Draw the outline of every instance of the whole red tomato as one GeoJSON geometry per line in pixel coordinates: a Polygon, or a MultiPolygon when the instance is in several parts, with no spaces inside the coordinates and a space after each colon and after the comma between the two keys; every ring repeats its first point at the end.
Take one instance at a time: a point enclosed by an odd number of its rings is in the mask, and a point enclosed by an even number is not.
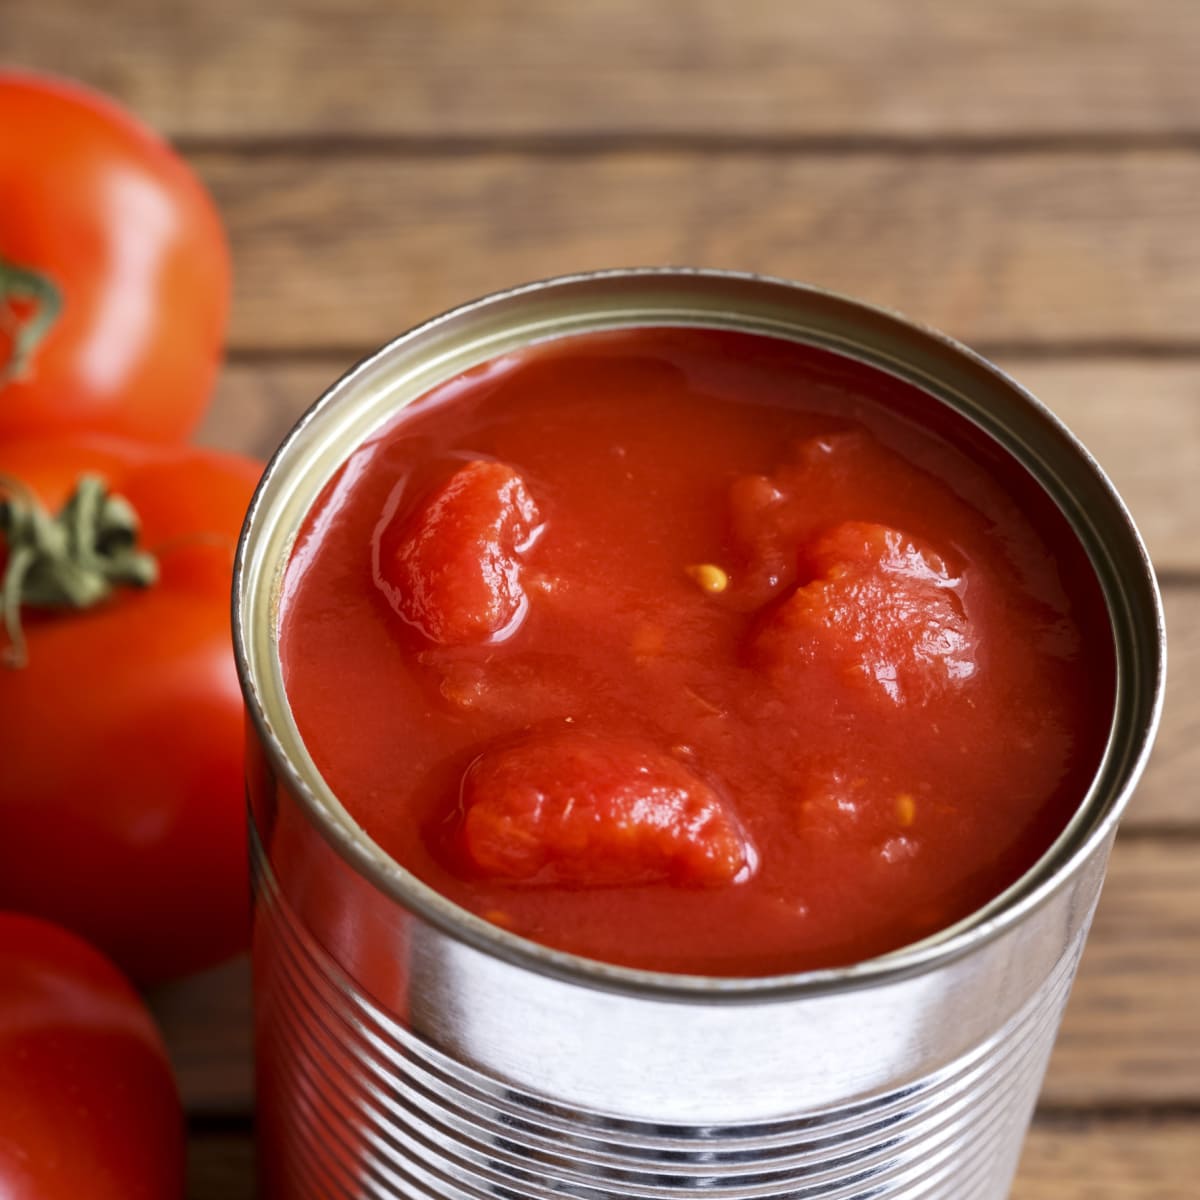
{"type": "Polygon", "coordinates": [[[0,912],[0,1197],[16,1200],[179,1200],[183,1188],[184,1160],[183,1123],[177,1091],[158,1031],[133,988],[101,954],[67,931],[36,918],[0,912]]]}
{"type": "Polygon", "coordinates": [[[194,429],[206,405],[220,359],[230,295],[230,260],[224,233],[212,201],[190,168],[167,144],[110,101],[78,86],[34,75],[0,72],[0,417],[0,438],[85,430],[162,441],[181,441],[194,429]]]}
{"type": "Polygon", "coordinates": [[[0,443],[0,571],[34,606],[21,608],[19,629],[11,607],[0,689],[0,906],[46,916],[86,936],[140,983],[182,975],[222,960],[246,945],[248,895],[243,796],[243,709],[231,650],[229,596],[236,537],[261,467],[247,459],[186,447],[158,447],[109,439],[75,440],[0,443]],[[60,526],[48,529],[48,514],[34,519],[28,489],[51,511],[59,511],[82,477],[89,477],[60,526]],[[130,508],[141,521],[138,545],[152,552],[152,561],[130,544],[130,508]],[[110,568],[115,580],[158,578],[148,586],[102,580],[110,568]],[[122,499],[100,501],[98,476],[122,499]],[[55,587],[72,593],[51,609],[55,587]],[[65,606],[71,597],[86,605],[78,611],[65,606]]]}

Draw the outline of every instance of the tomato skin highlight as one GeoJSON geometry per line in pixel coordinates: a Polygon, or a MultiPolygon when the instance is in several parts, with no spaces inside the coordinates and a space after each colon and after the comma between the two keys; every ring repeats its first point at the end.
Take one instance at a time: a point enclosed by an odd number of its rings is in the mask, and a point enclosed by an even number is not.
{"type": "Polygon", "coordinates": [[[17,378],[3,378],[13,347],[0,332],[0,439],[94,432],[165,442],[182,441],[195,429],[207,404],[220,362],[231,293],[231,264],[226,238],[213,202],[189,166],[164,141],[108,99],[75,84],[33,74],[0,71],[0,191],[5,203],[0,225],[0,261],[47,277],[60,292],[63,308],[17,378]]]}
{"type": "Polygon", "coordinates": [[[56,512],[82,472],[100,473],[142,518],[141,545],[159,555],[160,581],[145,590],[119,588],[110,599],[83,613],[22,610],[29,662],[20,670],[0,669],[0,829],[0,905],[48,917],[87,937],[141,984],[176,977],[216,963],[244,948],[248,940],[248,894],[243,795],[243,709],[230,643],[229,592],[236,538],[261,467],[247,459],[190,448],[153,447],[108,439],[0,443],[0,474],[22,481],[56,512]]]}
{"type": "Polygon", "coordinates": [[[140,998],[120,972],[95,949],[62,928],[33,917],[0,912],[0,1196],[16,1200],[180,1200],[184,1184],[183,1119],[177,1090],[160,1036],[140,998]]]}

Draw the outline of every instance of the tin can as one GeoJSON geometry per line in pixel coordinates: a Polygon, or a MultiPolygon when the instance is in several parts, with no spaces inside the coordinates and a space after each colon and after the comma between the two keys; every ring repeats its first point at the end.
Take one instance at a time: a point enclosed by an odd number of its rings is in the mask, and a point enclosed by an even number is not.
{"type": "Polygon", "coordinates": [[[578,275],[525,286],[459,308],[404,335],[338,381],[296,425],[267,469],[243,530],[235,579],[235,643],[252,731],[248,772],[255,899],[254,969],[261,1180],[267,1200],[681,1197],[998,1200],[1006,1195],[1104,876],[1117,821],[1146,761],[1161,708],[1165,655],[1161,601],[1143,544],[1117,493],[1085,450],[1041,404],[997,369],[960,345],[884,311],[798,284],[725,272],[658,269],[578,275]],[[1017,884],[967,919],[920,943],[851,967],[750,980],[669,975],[609,966],[529,943],[456,907],[383,855],[324,784],[301,739],[285,697],[276,633],[283,569],[304,514],[352,450],[407,403],[456,373],[539,339],[647,324],[699,326],[766,334],[833,350],[908,381],[975,424],[1030,472],[1070,521],[1094,567],[1108,605],[1117,659],[1118,694],[1107,748],[1088,795],[1057,842],[1017,884]]]}

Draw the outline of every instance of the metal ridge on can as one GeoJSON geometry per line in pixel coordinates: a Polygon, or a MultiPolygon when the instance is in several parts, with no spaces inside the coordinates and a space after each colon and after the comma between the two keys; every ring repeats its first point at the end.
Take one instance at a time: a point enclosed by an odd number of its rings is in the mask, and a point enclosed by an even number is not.
{"type": "Polygon", "coordinates": [[[574,275],[518,287],[457,308],[406,333],[337,381],[298,422],[269,465],[247,516],[234,575],[234,628],[238,667],[253,729],[250,799],[256,881],[255,962],[265,1178],[269,1197],[348,1196],[604,1196],[1001,1197],[1006,1191],[1100,887],[1117,821],[1145,764],[1161,710],[1166,655],[1161,600],[1142,541],[1119,496],[1090,455],[1046,408],[996,367],[950,339],[876,307],[786,281],[726,272],[657,268],[574,275]],[[301,522],[325,484],[360,444],[404,406],[449,376],[535,342],[579,333],[649,325],[692,325],[764,334],[830,349],[912,383],[967,419],[1025,467],[1063,512],[1091,560],[1108,606],[1117,662],[1117,694],[1107,749],[1088,794],[1055,844],[1015,885],[961,922],[921,942],[849,967],[757,978],[682,976],[611,966],[531,943],[462,910],[396,864],[361,830],[321,778],[298,732],[285,695],[276,637],[282,575],[301,522]],[[272,854],[271,833],[283,805],[304,843],[290,866],[272,854]],[[305,896],[316,877],[338,896],[338,921],[319,918],[305,896]],[[394,958],[394,983],[382,988],[372,973],[381,954],[394,958]],[[623,1039],[629,1053],[616,1053],[605,1038],[623,1039]]]}

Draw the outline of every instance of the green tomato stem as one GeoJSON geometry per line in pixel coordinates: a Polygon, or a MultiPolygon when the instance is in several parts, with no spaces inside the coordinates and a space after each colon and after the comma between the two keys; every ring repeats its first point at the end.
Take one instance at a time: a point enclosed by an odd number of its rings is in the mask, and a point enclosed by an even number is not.
{"type": "Polygon", "coordinates": [[[60,314],[62,307],[62,297],[59,289],[48,276],[32,270],[17,266],[0,257],[0,312],[14,301],[31,303],[35,306],[32,315],[18,321],[7,363],[0,364],[0,387],[24,375],[29,369],[36,351],[60,314]]]}
{"type": "Polygon", "coordinates": [[[1,659],[7,667],[22,668],[29,660],[21,618],[22,608],[85,610],[107,600],[119,585],[147,588],[158,580],[158,559],[138,546],[140,524],[134,508],[122,497],[111,493],[103,477],[82,474],[69,498],[55,517],[51,515],[23,482],[0,474],[0,488],[8,497],[0,502],[0,535],[9,552],[0,586],[0,609],[9,644],[1,659]]]}

